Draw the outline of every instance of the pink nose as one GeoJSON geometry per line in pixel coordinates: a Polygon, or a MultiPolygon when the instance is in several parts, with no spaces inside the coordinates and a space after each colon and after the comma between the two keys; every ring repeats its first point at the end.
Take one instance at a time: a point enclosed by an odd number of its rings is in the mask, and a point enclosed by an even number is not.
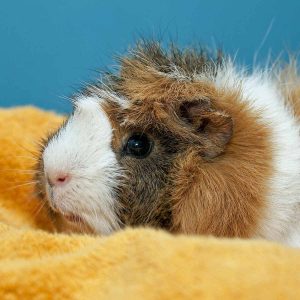
{"type": "Polygon", "coordinates": [[[51,187],[52,186],[58,186],[63,185],[70,181],[70,175],[65,173],[55,173],[57,174],[53,174],[49,175],[48,173],[48,181],[51,187]]]}

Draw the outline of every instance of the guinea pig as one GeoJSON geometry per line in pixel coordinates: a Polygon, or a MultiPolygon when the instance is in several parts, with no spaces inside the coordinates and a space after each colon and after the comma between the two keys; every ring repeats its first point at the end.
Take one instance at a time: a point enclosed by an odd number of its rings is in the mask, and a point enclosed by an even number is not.
{"type": "Polygon", "coordinates": [[[44,140],[37,166],[37,189],[41,198],[48,203],[51,212],[63,230],[79,230],[104,235],[109,234],[126,226],[147,226],[164,229],[174,233],[212,235],[219,237],[262,238],[300,247],[300,148],[299,127],[300,105],[300,85],[295,64],[291,63],[282,68],[268,67],[249,71],[233,62],[229,56],[211,54],[206,51],[189,48],[182,51],[174,46],[165,51],[157,42],[142,42],[119,60],[120,66],[118,72],[107,73],[101,81],[88,85],[79,93],[75,95],[73,112],[57,131],[44,140]]]}

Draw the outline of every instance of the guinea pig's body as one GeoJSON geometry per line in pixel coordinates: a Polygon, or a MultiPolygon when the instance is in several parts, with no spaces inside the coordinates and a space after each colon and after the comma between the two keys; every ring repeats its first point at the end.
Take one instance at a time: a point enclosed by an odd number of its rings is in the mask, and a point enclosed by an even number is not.
{"type": "Polygon", "coordinates": [[[75,97],[73,113],[58,131],[45,141],[38,167],[38,189],[42,198],[47,200],[54,214],[66,224],[76,224],[96,233],[108,234],[126,225],[160,227],[175,233],[198,234],[211,234],[216,236],[269,239],[300,247],[300,147],[299,128],[300,106],[300,86],[296,68],[291,64],[283,70],[273,69],[255,70],[249,73],[238,67],[228,58],[212,60],[203,53],[192,50],[181,52],[174,47],[166,54],[155,42],[138,46],[129,56],[122,59],[119,75],[108,75],[103,83],[88,86],[85,91],[75,97]]]}

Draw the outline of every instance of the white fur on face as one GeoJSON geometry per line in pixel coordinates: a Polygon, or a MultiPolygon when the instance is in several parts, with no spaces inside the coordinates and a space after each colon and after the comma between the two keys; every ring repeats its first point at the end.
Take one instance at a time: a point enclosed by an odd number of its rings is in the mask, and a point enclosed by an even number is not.
{"type": "Polygon", "coordinates": [[[45,177],[48,173],[55,174],[61,172],[70,174],[71,180],[63,185],[51,187],[47,186],[50,205],[54,207],[62,214],[68,215],[72,214],[80,216],[90,227],[98,233],[107,234],[114,230],[119,228],[119,223],[116,215],[117,205],[115,198],[115,190],[118,186],[118,179],[120,175],[120,169],[114,153],[111,148],[112,134],[112,127],[108,118],[105,113],[101,108],[101,102],[98,98],[81,96],[76,100],[74,112],[65,125],[50,141],[45,149],[43,156],[45,177]]]}

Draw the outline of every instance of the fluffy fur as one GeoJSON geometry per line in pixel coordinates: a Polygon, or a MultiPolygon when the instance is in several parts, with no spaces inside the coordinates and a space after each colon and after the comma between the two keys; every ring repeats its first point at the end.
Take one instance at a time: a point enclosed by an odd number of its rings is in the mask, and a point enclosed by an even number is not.
{"type": "Polygon", "coordinates": [[[91,227],[95,230],[104,234],[107,234],[119,228],[119,223],[116,217],[115,213],[117,205],[114,194],[115,183],[119,173],[119,167],[114,154],[111,149],[112,129],[109,120],[100,108],[99,99],[88,97],[83,97],[76,100],[74,112],[67,122],[56,135],[54,135],[47,145],[42,157],[43,165],[43,169],[46,176],[45,184],[47,197],[53,210],[57,211],[64,215],[72,214],[81,217],[91,227]],[[70,176],[70,183],[58,186],[50,186],[49,182],[46,178],[62,171],[70,176]]]}
{"type": "Polygon", "coordinates": [[[43,166],[45,157],[55,165],[58,157],[67,163],[76,153],[88,158],[90,151],[95,153],[94,160],[85,166],[95,172],[94,183],[90,188],[95,191],[90,201],[84,198],[89,189],[79,187],[81,198],[68,196],[60,199],[63,206],[69,198],[75,212],[84,202],[87,208],[96,206],[108,219],[96,213],[94,220],[87,222],[95,232],[107,233],[117,228],[116,224],[131,225],[144,225],[160,227],[176,232],[238,237],[261,237],[300,246],[300,200],[299,191],[300,181],[299,106],[299,89],[297,72],[292,68],[279,72],[274,69],[248,72],[234,65],[230,58],[213,57],[204,51],[191,50],[181,51],[173,46],[167,53],[156,43],[139,44],[128,56],[121,58],[119,74],[108,74],[103,82],[88,86],[75,106],[74,113],[63,127],[46,144],[39,168],[48,173],[43,166]],[[124,144],[134,132],[143,132],[154,142],[151,154],[142,160],[124,155],[124,144]],[[88,107],[92,98],[94,109],[102,119],[97,126],[91,126],[89,117],[80,122],[75,117],[79,106],[88,107]],[[105,139],[105,147],[101,148],[102,135],[110,131],[110,138],[105,139]],[[291,75],[294,83],[290,88],[283,84],[291,75]],[[98,160],[110,164],[108,169],[96,164],[98,160]],[[91,134],[100,136],[92,140],[86,139],[91,134]],[[82,136],[73,129],[79,126],[82,136]]]}

